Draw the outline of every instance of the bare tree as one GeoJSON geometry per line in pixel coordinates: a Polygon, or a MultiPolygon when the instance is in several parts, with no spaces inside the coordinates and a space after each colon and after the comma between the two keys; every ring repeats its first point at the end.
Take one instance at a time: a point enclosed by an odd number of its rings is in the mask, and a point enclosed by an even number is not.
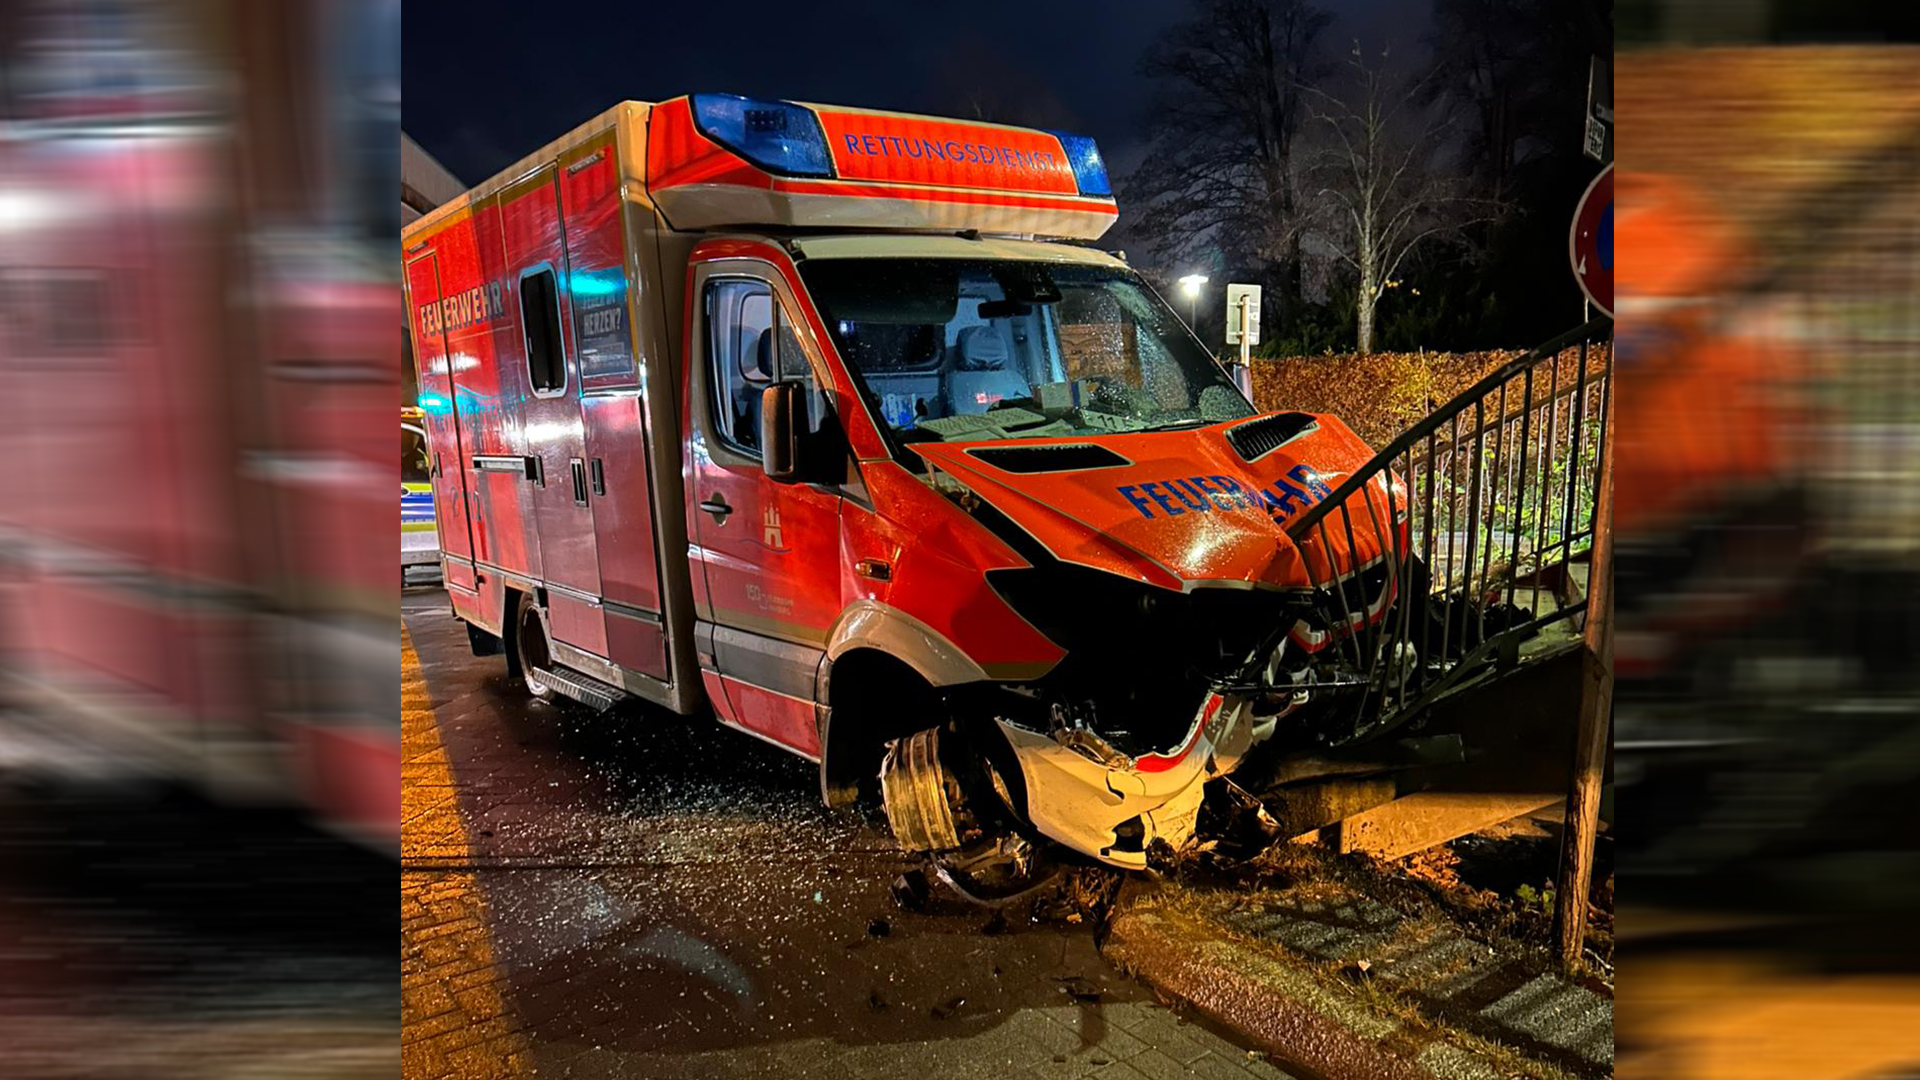
{"type": "Polygon", "coordinates": [[[1306,86],[1309,116],[1326,141],[1308,171],[1316,181],[1316,214],[1301,227],[1314,232],[1336,258],[1353,268],[1358,278],[1355,317],[1359,352],[1372,352],[1377,304],[1411,252],[1425,243],[1459,240],[1466,225],[1490,219],[1496,204],[1470,196],[1466,177],[1448,167],[1456,149],[1452,118],[1423,116],[1408,110],[1422,97],[1429,75],[1412,81],[1394,76],[1387,67],[1388,51],[1382,50],[1377,66],[1368,66],[1357,41],[1347,63],[1353,83],[1345,96],[1306,86]]]}
{"type": "Polygon", "coordinates": [[[1427,36],[1434,52],[1434,76],[1421,82],[1421,104],[1446,103],[1471,112],[1472,124],[1466,134],[1471,157],[1483,171],[1496,198],[1505,190],[1521,126],[1515,113],[1525,105],[1531,73],[1544,63],[1562,63],[1560,55],[1527,48],[1530,34],[1537,34],[1535,10],[1542,6],[1535,0],[1435,0],[1434,27],[1427,36]]]}
{"type": "Polygon", "coordinates": [[[1464,156],[1497,200],[1515,196],[1516,172],[1527,159],[1556,154],[1579,155],[1583,128],[1577,120],[1587,81],[1587,64],[1568,61],[1585,53],[1604,53],[1611,49],[1611,39],[1601,20],[1570,18],[1566,0],[1433,0],[1433,26],[1426,39],[1433,52],[1433,77],[1423,83],[1422,105],[1438,104],[1464,115],[1464,156]]]}
{"type": "Polygon", "coordinates": [[[1142,72],[1162,85],[1150,112],[1151,143],[1145,159],[1128,180],[1127,203],[1140,210],[1138,232],[1154,237],[1164,258],[1181,258],[1203,243],[1225,248],[1230,259],[1263,263],[1279,272],[1282,304],[1269,306],[1290,310],[1299,293],[1299,235],[1288,226],[1296,208],[1292,159],[1295,136],[1302,120],[1303,86],[1317,78],[1325,63],[1317,60],[1316,39],[1332,19],[1327,12],[1303,0],[1195,0],[1193,17],[1177,26],[1143,59],[1142,72]]]}

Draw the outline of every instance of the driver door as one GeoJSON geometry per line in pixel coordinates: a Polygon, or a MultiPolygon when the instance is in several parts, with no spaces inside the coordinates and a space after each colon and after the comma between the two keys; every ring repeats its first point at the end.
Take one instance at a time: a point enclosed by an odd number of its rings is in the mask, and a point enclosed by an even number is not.
{"type": "Polygon", "coordinates": [[[797,306],[762,263],[720,263],[696,268],[694,284],[698,314],[689,351],[691,472],[687,489],[688,515],[696,542],[691,554],[705,583],[705,601],[699,605],[702,674],[723,720],[813,757],[820,753],[814,709],[814,682],[829,634],[840,613],[840,492],[824,485],[772,482],[763,472],[760,456],[760,394],[775,379],[803,381],[816,424],[825,412],[819,381],[791,314],[797,306]]]}

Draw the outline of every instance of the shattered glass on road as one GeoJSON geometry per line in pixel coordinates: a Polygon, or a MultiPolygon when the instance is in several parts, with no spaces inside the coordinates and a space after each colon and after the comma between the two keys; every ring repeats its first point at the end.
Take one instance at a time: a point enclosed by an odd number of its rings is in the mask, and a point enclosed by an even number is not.
{"type": "Polygon", "coordinates": [[[1038,1076],[1174,1074],[1193,1068],[1226,1076],[1283,1076],[1275,1067],[1165,1008],[1100,958],[1090,921],[1033,920],[1029,903],[991,911],[960,902],[936,886],[917,910],[897,903],[890,883],[920,864],[898,850],[882,825],[821,807],[813,766],[713,721],[640,708],[601,716],[566,705],[530,704],[490,658],[473,659],[440,591],[411,588],[402,603],[417,662],[408,672],[403,866],[403,1062],[407,1077],[552,1074],[594,1076],[1038,1076]]]}

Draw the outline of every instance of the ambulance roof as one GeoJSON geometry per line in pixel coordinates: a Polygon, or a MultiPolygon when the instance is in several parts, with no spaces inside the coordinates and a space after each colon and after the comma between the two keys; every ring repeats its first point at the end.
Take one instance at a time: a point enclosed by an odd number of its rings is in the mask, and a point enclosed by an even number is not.
{"type": "Polygon", "coordinates": [[[746,225],[985,232],[1097,239],[1118,216],[1103,160],[1091,138],[1035,129],[824,105],[698,93],[655,105],[648,120],[647,191],[675,229],[706,229],[746,225]]]}
{"type": "Polygon", "coordinates": [[[574,148],[601,138],[624,120],[636,118],[644,123],[648,103],[627,101],[619,103],[577,126],[570,131],[457,196],[443,202],[428,213],[402,227],[402,245],[412,242],[413,238],[436,230],[444,220],[458,217],[490,196],[544,168],[551,167],[559,157],[574,148]]]}
{"type": "Polygon", "coordinates": [[[1122,260],[1106,252],[1091,248],[1059,243],[997,238],[968,239],[950,235],[921,235],[887,233],[824,235],[797,238],[791,242],[802,259],[895,258],[951,258],[996,259],[1107,266],[1122,269],[1127,266],[1122,260]]]}

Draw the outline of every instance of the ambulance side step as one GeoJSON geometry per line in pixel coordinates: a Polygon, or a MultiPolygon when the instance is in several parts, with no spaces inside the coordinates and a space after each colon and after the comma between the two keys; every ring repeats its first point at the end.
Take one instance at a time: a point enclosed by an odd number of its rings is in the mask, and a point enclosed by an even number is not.
{"type": "Polygon", "coordinates": [[[535,668],[533,672],[536,678],[556,691],[592,708],[599,712],[605,712],[618,702],[629,696],[624,690],[575,671],[564,669],[545,669],[535,668]]]}

